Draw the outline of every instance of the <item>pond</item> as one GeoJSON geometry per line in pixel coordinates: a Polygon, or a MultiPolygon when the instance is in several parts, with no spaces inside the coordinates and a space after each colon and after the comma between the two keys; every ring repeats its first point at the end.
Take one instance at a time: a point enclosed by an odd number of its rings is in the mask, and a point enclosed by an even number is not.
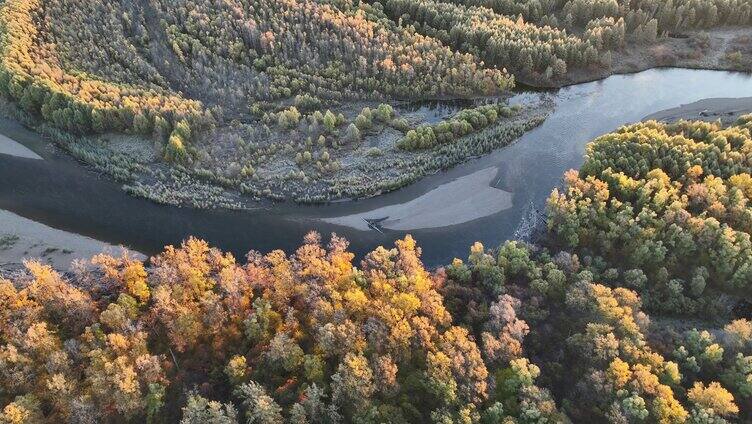
{"type": "Polygon", "coordinates": [[[601,81],[570,86],[550,93],[519,93],[512,101],[519,101],[526,96],[551,95],[557,108],[543,125],[527,133],[512,145],[444,172],[427,177],[409,187],[369,199],[316,206],[302,206],[286,203],[252,211],[199,210],[160,205],[124,194],[117,183],[82,166],[15,122],[0,119],[0,134],[16,141],[43,158],[39,160],[34,154],[14,155],[0,153],[0,207],[47,225],[152,254],[169,244],[176,244],[189,235],[195,235],[242,258],[250,248],[264,252],[279,248],[290,252],[299,245],[306,232],[316,230],[325,235],[334,232],[350,240],[352,251],[360,256],[380,245],[391,246],[394,240],[412,233],[423,250],[423,261],[429,266],[445,264],[455,257],[466,258],[470,245],[477,240],[492,248],[513,237],[531,208],[542,209],[551,190],[560,184],[563,171],[581,166],[585,146],[589,140],[658,111],[708,98],[752,96],[752,77],[746,74],[715,71],[678,69],[654,69],[636,74],[613,76],[601,81]],[[383,233],[369,229],[364,219],[382,219],[383,233]]]}

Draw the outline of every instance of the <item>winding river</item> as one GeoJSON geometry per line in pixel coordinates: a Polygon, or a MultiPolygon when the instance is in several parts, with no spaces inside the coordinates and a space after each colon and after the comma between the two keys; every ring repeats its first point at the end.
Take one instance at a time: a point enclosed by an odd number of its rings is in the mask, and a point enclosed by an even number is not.
{"type": "Polygon", "coordinates": [[[430,176],[409,187],[370,199],[317,206],[283,204],[253,211],[209,211],[163,206],[124,194],[116,183],[85,168],[15,122],[0,119],[0,134],[21,144],[14,152],[0,150],[0,208],[51,226],[116,244],[123,244],[148,254],[157,253],[165,245],[178,243],[188,235],[195,235],[242,258],[250,248],[265,252],[278,248],[290,252],[298,245],[307,231],[314,229],[324,234],[335,232],[349,239],[354,253],[361,255],[380,245],[388,245],[410,232],[423,248],[423,259],[429,267],[446,263],[454,257],[466,257],[470,245],[476,240],[493,247],[514,236],[531,207],[541,209],[552,188],[560,184],[562,172],[581,165],[585,144],[593,138],[658,111],[708,98],[752,96],[752,76],[745,74],[703,70],[655,69],[635,74],[614,76],[601,81],[570,86],[551,93],[521,93],[512,100],[519,101],[526,96],[549,95],[555,100],[556,110],[543,125],[526,134],[515,144],[442,173],[430,176]],[[383,218],[383,233],[369,229],[362,218],[383,218]]]}

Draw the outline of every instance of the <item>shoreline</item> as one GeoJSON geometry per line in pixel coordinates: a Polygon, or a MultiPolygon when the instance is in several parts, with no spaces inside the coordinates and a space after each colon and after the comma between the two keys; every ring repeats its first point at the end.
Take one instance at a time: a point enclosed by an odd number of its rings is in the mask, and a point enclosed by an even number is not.
{"type": "Polygon", "coordinates": [[[525,88],[517,94],[528,92],[550,92],[583,84],[602,81],[608,78],[618,76],[629,76],[652,70],[665,70],[678,69],[704,71],[709,71],[728,72],[744,74],[752,76],[752,70],[745,71],[722,66],[706,66],[702,64],[655,64],[637,67],[624,67],[613,72],[607,71],[595,74],[584,74],[580,77],[564,80],[557,84],[549,85],[540,84],[533,81],[517,81],[525,88]]]}
{"type": "MultiPolygon", "coordinates": [[[[205,210],[213,209],[250,211],[283,205],[292,205],[296,207],[323,206],[338,203],[349,203],[370,199],[411,186],[423,179],[481,157],[517,141],[523,135],[541,124],[553,111],[553,106],[548,98],[542,94],[514,104],[521,107],[519,113],[500,118],[498,122],[457,138],[454,143],[446,143],[435,148],[442,151],[404,151],[395,148],[395,153],[378,158],[382,161],[389,157],[393,167],[374,166],[375,172],[387,173],[384,179],[375,179],[370,175],[362,173],[363,164],[345,168],[346,174],[321,180],[332,186],[315,188],[311,197],[295,197],[284,187],[262,195],[242,184],[237,186],[200,174],[201,169],[190,169],[161,162],[139,148],[128,151],[122,147],[130,142],[151,149],[145,139],[119,134],[106,134],[78,137],[54,127],[40,119],[27,114],[7,99],[0,99],[0,117],[20,126],[27,132],[64,155],[78,162],[84,169],[106,176],[108,180],[121,185],[123,191],[129,195],[165,205],[205,210]],[[411,160],[422,165],[408,173],[404,168],[404,159],[398,157],[409,153],[411,160]],[[483,137],[496,141],[489,146],[475,141],[483,137]],[[317,198],[336,191],[332,198],[317,198]],[[354,181],[348,181],[348,173],[353,174],[354,181]],[[145,161],[140,160],[147,156],[152,158],[145,161]]],[[[373,161],[367,150],[371,144],[364,141],[356,148],[361,150],[358,157],[371,165],[373,161]]],[[[293,186],[300,182],[288,176],[269,180],[272,186],[284,182],[293,186]]],[[[525,92],[510,91],[498,98],[504,102],[525,92]]],[[[21,141],[10,140],[27,148],[27,140],[21,141]]],[[[464,101],[469,99],[455,98],[445,101],[464,101]]],[[[312,186],[319,184],[313,181],[312,186]]]]}
{"type": "MultiPolygon", "coordinates": [[[[488,156],[495,151],[509,146],[517,141],[518,137],[511,142],[480,155],[468,156],[447,168],[433,170],[426,172],[414,181],[395,189],[381,190],[372,194],[355,197],[348,197],[318,201],[297,201],[293,199],[276,200],[263,197],[257,198],[248,194],[244,194],[215,183],[207,183],[204,189],[216,189],[224,192],[228,197],[220,196],[225,200],[242,202],[243,206],[220,203],[216,205],[186,204],[181,201],[177,203],[142,193],[139,189],[147,186],[137,181],[133,184],[124,183],[123,190],[129,195],[146,199],[156,203],[205,210],[217,209],[249,211],[289,206],[298,207],[352,204],[362,201],[375,198],[411,187],[428,177],[450,170],[470,161],[488,156]]],[[[595,74],[584,73],[585,77],[573,77],[559,85],[543,86],[521,80],[517,80],[524,86],[512,90],[506,98],[510,99],[518,95],[552,93],[567,87],[605,80],[615,76],[626,76],[656,69],[662,70],[679,69],[735,72],[752,76],[752,72],[733,70],[719,65],[713,66],[708,63],[709,56],[704,56],[705,63],[698,61],[664,65],[654,63],[634,68],[621,66],[618,70],[595,74]]],[[[20,116],[18,110],[13,111],[12,104],[4,100],[3,115],[8,119],[16,122],[35,135],[39,137],[67,156],[73,159],[84,168],[100,174],[105,174],[108,180],[118,183],[117,178],[97,164],[87,162],[73,152],[70,146],[51,133],[52,129],[42,122],[35,122],[26,116],[20,116]]],[[[10,139],[23,149],[27,149],[35,157],[16,154],[17,156],[41,159],[38,155],[22,143],[10,139]]],[[[164,192],[181,198],[181,190],[168,190],[164,192]]],[[[725,29],[721,31],[727,35],[737,33],[738,29],[725,29]]],[[[0,133],[0,154],[4,153],[2,139],[4,135],[0,133]]],[[[553,112],[554,106],[545,112],[546,119],[553,112]]],[[[521,136],[535,129],[534,127],[526,130],[521,136]]]]}
{"type": "Polygon", "coordinates": [[[499,170],[497,167],[489,167],[470,174],[457,178],[407,202],[386,206],[365,212],[335,217],[321,218],[325,222],[340,225],[363,231],[371,230],[365,219],[385,219],[379,223],[382,228],[399,231],[407,231],[445,227],[461,224],[492,215],[512,207],[514,194],[498,188],[493,185],[499,170]]]}
{"type": "Polygon", "coordinates": [[[643,118],[642,121],[654,120],[666,122],[672,122],[683,119],[688,120],[715,121],[719,119],[725,125],[732,123],[737,120],[740,116],[747,114],[752,113],[752,97],[743,97],[739,98],[707,98],[691,103],[653,113],[643,118]]]}
{"type": "Polygon", "coordinates": [[[744,34],[752,36],[752,30],[744,27],[729,26],[706,30],[695,30],[684,33],[685,37],[671,37],[659,38],[654,45],[627,45],[620,50],[612,50],[613,60],[612,64],[609,68],[591,69],[575,69],[569,72],[565,77],[553,82],[532,78],[516,77],[516,81],[534,90],[554,90],[585,83],[599,81],[613,76],[634,74],[654,69],[669,69],[674,68],[700,70],[708,70],[746,73],[752,75],[752,69],[740,69],[726,59],[725,54],[729,53],[729,43],[737,37],[744,34]],[[698,57],[691,57],[696,51],[696,47],[688,45],[688,40],[703,33],[708,35],[709,43],[698,57]]]}
{"type": "Polygon", "coordinates": [[[74,260],[87,260],[98,253],[109,253],[115,255],[127,254],[132,257],[141,260],[147,259],[146,255],[122,246],[117,246],[74,233],[56,229],[5,210],[0,209],[0,277],[23,269],[23,260],[36,259],[60,271],[69,271],[74,260]]]}
{"type": "Polygon", "coordinates": [[[3,154],[22,158],[38,160],[42,160],[44,159],[31,149],[19,142],[4,134],[0,134],[0,154],[3,154]]]}
{"type": "MultiPolygon", "coordinates": [[[[585,144],[596,137],[655,112],[705,98],[720,97],[752,96],[752,81],[748,76],[736,73],[674,69],[649,71],[643,77],[613,78],[565,90],[550,99],[557,107],[550,119],[509,146],[445,171],[430,175],[404,188],[372,198],[321,205],[301,205],[285,202],[254,211],[207,210],[167,207],[125,193],[117,183],[81,164],[57,148],[48,151],[41,142],[9,121],[5,125],[18,141],[40,153],[46,160],[40,161],[0,156],[0,178],[7,182],[0,192],[0,207],[55,227],[115,244],[124,243],[148,254],[160,252],[166,244],[178,244],[190,233],[243,258],[250,248],[263,252],[279,249],[293,251],[308,231],[315,230],[322,234],[336,233],[349,239],[356,254],[363,255],[379,245],[388,245],[407,232],[425,243],[425,263],[436,265],[466,254],[466,248],[476,240],[492,246],[512,237],[531,203],[538,205],[545,201],[565,170],[580,167],[585,144]],[[499,168],[497,179],[470,186],[464,185],[454,191],[457,197],[471,195],[465,191],[485,190],[494,202],[500,193],[490,185],[514,194],[512,207],[491,215],[448,227],[403,231],[384,228],[384,234],[326,222],[322,218],[342,217],[364,213],[371,219],[384,218],[387,214],[376,216],[370,211],[411,202],[444,185],[490,167],[499,168]],[[689,85],[700,84],[690,92],[682,89],[689,85]]],[[[436,204],[436,209],[454,207],[454,195],[447,204],[436,204]]],[[[459,213],[451,219],[468,220],[459,213]]]]}
{"type": "MultiPolygon", "coordinates": [[[[361,231],[372,231],[366,220],[384,220],[379,223],[379,227],[386,230],[407,231],[447,227],[465,223],[490,216],[512,207],[515,194],[497,187],[501,181],[496,178],[498,167],[491,166],[451,179],[421,195],[403,202],[379,207],[375,209],[345,215],[322,217],[320,221],[344,226],[361,231]]],[[[640,121],[656,120],[671,122],[682,119],[712,121],[721,119],[724,125],[731,124],[744,114],[752,113],[752,97],[740,98],[708,98],[655,112],[644,117],[640,121]]]]}

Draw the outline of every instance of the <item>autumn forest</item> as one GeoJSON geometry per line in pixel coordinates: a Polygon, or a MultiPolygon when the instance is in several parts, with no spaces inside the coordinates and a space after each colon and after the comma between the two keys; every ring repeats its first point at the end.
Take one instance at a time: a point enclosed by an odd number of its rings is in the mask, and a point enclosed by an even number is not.
{"type": "MultiPolygon", "coordinates": [[[[366,424],[371,423],[502,424],[601,423],[715,424],[752,422],[752,116],[739,108],[712,116],[706,109],[693,119],[647,119],[613,129],[586,144],[582,167],[564,172],[559,186],[551,186],[528,232],[497,245],[471,244],[463,256],[437,266],[424,266],[422,244],[405,229],[396,241],[356,255],[345,237],[310,230],[294,252],[248,245],[244,257],[190,235],[149,257],[128,250],[78,258],[66,269],[26,253],[16,269],[0,267],[0,423],[366,424]]],[[[558,107],[547,89],[663,66],[752,72],[752,3],[737,0],[0,0],[0,116],[18,123],[122,191],[157,204],[191,224],[178,210],[273,213],[279,204],[305,205],[373,198],[505,148],[544,123],[558,107]]],[[[0,259],[19,241],[0,216],[0,259]]],[[[357,214],[367,234],[398,233],[357,214]]],[[[502,196],[492,180],[485,193],[502,196]]]]}
{"type": "Polygon", "coordinates": [[[139,1],[7,0],[0,7],[0,94],[12,102],[10,114],[43,133],[80,160],[122,182],[127,192],[165,204],[244,209],[261,200],[292,200],[305,204],[364,197],[401,188],[423,177],[507,145],[542,122],[551,110],[546,102],[530,100],[507,111],[509,92],[520,81],[531,86],[550,87],[658,66],[680,66],[742,70],[751,70],[752,39],[743,31],[727,31],[752,22],[752,5],[742,0],[619,1],[615,0],[504,0],[274,1],[144,0],[139,1]],[[437,116],[414,110],[426,100],[463,100],[437,116]],[[486,107],[481,117],[473,111],[486,107]]]}
{"type": "Polygon", "coordinates": [[[752,326],[746,294],[752,279],[752,217],[748,203],[752,197],[752,117],[744,117],[731,126],[700,122],[635,124],[597,139],[588,148],[585,166],[565,175],[565,186],[549,196],[545,234],[536,244],[510,241],[495,249],[476,243],[464,258],[430,271],[421,264],[421,249],[409,235],[390,248],[377,248],[357,263],[345,239],[310,233],[295,252],[250,253],[238,259],[193,237],[145,262],[100,254],[63,275],[38,262],[26,262],[26,272],[0,283],[0,372],[5,422],[182,422],[186,423],[423,422],[457,423],[590,422],[720,423],[751,418],[752,326]]]}

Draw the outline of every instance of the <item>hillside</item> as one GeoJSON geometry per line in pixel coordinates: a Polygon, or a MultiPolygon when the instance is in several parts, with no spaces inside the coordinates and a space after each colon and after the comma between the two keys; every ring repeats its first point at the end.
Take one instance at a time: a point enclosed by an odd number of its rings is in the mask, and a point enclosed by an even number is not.
{"type": "Polygon", "coordinates": [[[474,1],[390,0],[385,2],[288,0],[240,1],[141,1],[5,0],[0,9],[0,93],[7,101],[2,110],[49,136],[76,157],[123,182],[127,191],[161,202],[206,207],[246,208],[261,198],[316,202],[373,195],[409,184],[419,178],[507,144],[544,120],[551,106],[542,98],[512,110],[504,101],[515,80],[547,86],[602,77],[611,73],[669,65],[749,70],[751,5],[743,0],[621,1],[612,0],[528,1],[474,1]]]}

